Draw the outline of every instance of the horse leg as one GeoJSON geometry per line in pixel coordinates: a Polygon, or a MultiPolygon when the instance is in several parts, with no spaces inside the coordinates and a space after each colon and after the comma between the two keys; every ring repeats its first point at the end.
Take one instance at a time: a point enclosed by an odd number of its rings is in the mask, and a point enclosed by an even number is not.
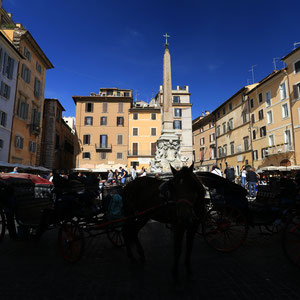
{"type": "Polygon", "coordinates": [[[178,268],[179,260],[181,255],[182,247],[182,242],[185,229],[181,226],[176,226],[174,230],[174,259],[172,271],[173,279],[176,284],[178,281],[178,268]]]}
{"type": "Polygon", "coordinates": [[[142,227],[147,223],[149,219],[147,218],[139,218],[123,226],[123,235],[125,243],[127,254],[127,255],[130,259],[134,259],[134,256],[132,250],[133,246],[135,246],[138,254],[140,257],[141,262],[145,263],[145,256],[143,248],[139,240],[138,235],[139,232],[142,227]]]}
{"type": "Polygon", "coordinates": [[[189,277],[192,278],[193,276],[193,274],[191,266],[191,256],[194,240],[197,229],[199,225],[200,224],[195,224],[190,228],[188,228],[186,235],[186,249],[185,264],[186,270],[189,277]]]}
{"type": "Polygon", "coordinates": [[[132,241],[134,240],[132,231],[133,223],[129,221],[127,223],[123,225],[122,230],[122,234],[124,239],[126,250],[127,255],[129,259],[134,259],[134,257],[132,251],[132,246],[134,242],[132,241]]]}
{"type": "Polygon", "coordinates": [[[144,250],[141,243],[140,242],[138,235],[139,231],[144,227],[149,220],[149,218],[140,218],[136,220],[136,226],[135,239],[134,239],[137,251],[140,257],[141,262],[144,263],[145,263],[146,259],[145,260],[145,255],[144,250]]]}

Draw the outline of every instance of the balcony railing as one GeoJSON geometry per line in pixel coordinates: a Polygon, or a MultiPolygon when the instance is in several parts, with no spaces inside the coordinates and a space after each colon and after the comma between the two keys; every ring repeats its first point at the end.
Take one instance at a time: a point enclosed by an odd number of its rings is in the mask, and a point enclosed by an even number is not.
{"type": "Polygon", "coordinates": [[[128,152],[128,156],[132,156],[147,157],[153,157],[155,156],[155,152],[153,153],[152,153],[149,151],[135,151],[129,150],[128,152]]]}
{"type": "Polygon", "coordinates": [[[110,144],[111,145],[103,144],[95,144],[96,153],[97,152],[111,152],[112,150],[112,145],[110,144]]]}
{"type": "Polygon", "coordinates": [[[293,152],[294,150],[292,145],[286,144],[279,144],[281,145],[271,146],[269,147],[267,151],[267,155],[276,155],[282,153],[293,152]]]}

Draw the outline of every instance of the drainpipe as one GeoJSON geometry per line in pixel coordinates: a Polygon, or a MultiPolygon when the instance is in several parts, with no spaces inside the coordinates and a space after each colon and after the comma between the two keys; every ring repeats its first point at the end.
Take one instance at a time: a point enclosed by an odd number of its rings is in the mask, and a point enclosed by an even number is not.
{"type": "Polygon", "coordinates": [[[287,78],[288,93],[289,97],[290,111],[291,120],[292,134],[293,141],[294,157],[294,164],[297,165],[295,144],[295,137],[294,130],[293,117],[292,106],[292,102],[291,97],[292,99],[290,92],[290,88],[289,77],[287,71],[287,67],[286,69],[285,67],[284,72],[287,78]]]}

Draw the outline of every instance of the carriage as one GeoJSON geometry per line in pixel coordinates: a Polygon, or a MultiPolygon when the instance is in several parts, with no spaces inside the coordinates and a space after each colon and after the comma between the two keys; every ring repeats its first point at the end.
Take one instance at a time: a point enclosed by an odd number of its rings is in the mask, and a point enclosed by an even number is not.
{"type": "MultiPolygon", "coordinates": [[[[114,246],[121,247],[125,244],[121,231],[122,225],[133,219],[139,218],[167,204],[163,203],[125,217],[122,213],[122,186],[108,186],[103,188],[101,200],[99,196],[98,182],[92,181],[81,182],[76,178],[65,179],[61,177],[55,182],[55,186],[50,182],[35,175],[29,174],[4,174],[0,178],[1,199],[0,216],[1,220],[0,239],[4,238],[6,227],[11,238],[26,238],[31,237],[38,238],[47,230],[58,227],[58,245],[63,258],[71,263],[80,259],[84,250],[86,238],[91,238],[105,234],[114,246]]],[[[228,252],[238,249],[245,241],[247,237],[249,226],[257,226],[265,228],[272,233],[278,231],[295,204],[285,193],[286,189],[275,183],[270,187],[263,186],[259,188],[256,201],[248,202],[247,192],[244,188],[216,175],[206,172],[195,173],[208,192],[209,197],[205,199],[208,210],[202,223],[202,231],[197,232],[203,236],[207,243],[215,249],[224,252],[228,252]]],[[[287,240],[291,245],[290,237],[294,227],[300,230],[299,219],[296,215],[293,219],[293,228],[286,231],[284,243],[288,245],[287,240]]],[[[286,253],[291,251],[286,246],[286,253]]],[[[167,177],[165,181],[171,178],[167,177]]]]}
{"type": "Polygon", "coordinates": [[[6,230],[7,229],[11,239],[21,238],[22,239],[28,238],[36,233],[45,224],[47,211],[48,212],[53,206],[51,198],[52,183],[36,175],[25,173],[9,174],[0,175],[0,191],[1,195],[0,206],[0,240],[4,238],[6,230]]]}
{"type": "MultiPolygon", "coordinates": [[[[116,224],[118,205],[121,205],[116,200],[106,204],[106,208],[100,207],[100,202],[98,190],[98,184],[80,181],[75,178],[66,179],[60,176],[55,185],[51,182],[38,176],[33,174],[24,173],[10,174],[0,175],[0,191],[1,195],[0,208],[0,242],[5,236],[6,230],[11,239],[19,239],[23,240],[34,239],[39,239],[43,233],[51,229],[58,228],[58,245],[63,258],[71,262],[78,260],[82,255],[84,248],[84,239],[83,232],[92,237],[96,235],[105,233],[114,245],[120,247],[123,243],[122,237],[120,232],[121,222],[116,224]]],[[[109,197],[120,194],[120,186],[108,188],[104,189],[105,200],[108,201],[109,197]]]]}
{"type": "Polygon", "coordinates": [[[255,201],[248,199],[246,189],[227,180],[219,176],[206,172],[198,172],[197,174],[203,184],[207,189],[210,197],[207,201],[208,211],[203,223],[203,235],[208,244],[218,251],[225,252],[229,252],[238,249],[246,240],[249,228],[252,227],[258,227],[261,232],[264,230],[271,234],[279,232],[283,230],[283,247],[287,255],[292,261],[300,266],[300,257],[299,253],[300,245],[300,239],[298,234],[300,230],[300,215],[296,199],[299,194],[299,190],[290,179],[272,180],[269,185],[259,185],[255,201]]]}

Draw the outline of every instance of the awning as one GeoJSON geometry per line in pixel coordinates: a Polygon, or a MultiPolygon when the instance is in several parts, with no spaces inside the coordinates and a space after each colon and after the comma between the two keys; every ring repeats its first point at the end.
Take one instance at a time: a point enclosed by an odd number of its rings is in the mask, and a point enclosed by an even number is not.
{"type": "Polygon", "coordinates": [[[71,170],[79,172],[90,172],[91,170],[92,169],[82,168],[74,168],[71,170]]]}
{"type": "Polygon", "coordinates": [[[0,167],[8,167],[12,168],[17,167],[22,170],[35,170],[45,172],[50,172],[51,170],[42,166],[38,166],[24,165],[17,163],[11,163],[0,161],[0,167]]]}
{"type": "Polygon", "coordinates": [[[97,168],[95,169],[91,169],[91,172],[100,172],[98,173],[102,172],[100,173],[107,172],[108,172],[108,169],[101,168],[97,168]]]}

